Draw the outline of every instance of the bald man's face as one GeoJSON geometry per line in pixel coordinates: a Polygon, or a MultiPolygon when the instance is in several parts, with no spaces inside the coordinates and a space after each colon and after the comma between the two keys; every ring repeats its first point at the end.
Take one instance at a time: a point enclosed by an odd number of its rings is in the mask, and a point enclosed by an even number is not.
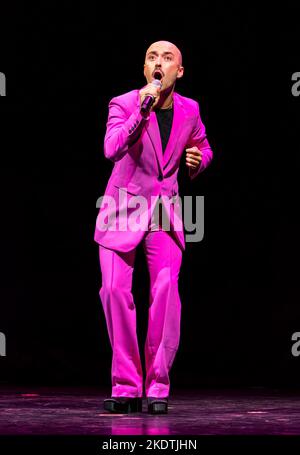
{"type": "Polygon", "coordinates": [[[173,86],[177,79],[181,78],[183,75],[182,58],[179,49],[171,43],[166,41],[161,41],[152,44],[146,52],[144,68],[144,74],[148,83],[152,82],[156,74],[159,75],[162,83],[162,91],[173,86]]]}

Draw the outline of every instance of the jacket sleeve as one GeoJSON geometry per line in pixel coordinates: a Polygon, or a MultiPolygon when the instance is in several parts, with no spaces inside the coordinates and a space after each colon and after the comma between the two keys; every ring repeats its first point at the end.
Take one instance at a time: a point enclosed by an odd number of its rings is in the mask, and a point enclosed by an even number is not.
{"type": "Polygon", "coordinates": [[[127,153],[131,145],[133,145],[139,137],[145,123],[149,119],[142,116],[138,106],[129,116],[124,106],[122,106],[122,102],[117,98],[113,98],[109,104],[109,110],[108,119],[106,127],[106,132],[104,140],[104,153],[105,157],[113,161],[113,162],[118,161],[127,153]]]}
{"type": "Polygon", "coordinates": [[[205,127],[201,119],[200,115],[199,104],[196,102],[197,108],[195,125],[190,138],[187,148],[190,148],[196,146],[203,153],[202,157],[202,161],[197,169],[193,169],[189,168],[189,175],[192,180],[209,165],[213,157],[213,153],[209,143],[207,139],[205,127]]]}

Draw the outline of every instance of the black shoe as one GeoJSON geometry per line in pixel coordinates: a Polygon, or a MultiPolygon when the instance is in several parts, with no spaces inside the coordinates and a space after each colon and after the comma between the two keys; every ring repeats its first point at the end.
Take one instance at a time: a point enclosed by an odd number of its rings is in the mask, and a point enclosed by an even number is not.
{"type": "Polygon", "coordinates": [[[105,399],[104,402],[104,409],[112,413],[124,413],[124,414],[136,412],[142,412],[142,398],[138,397],[134,398],[124,397],[110,397],[112,398],[105,399]]]}
{"type": "Polygon", "coordinates": [[[167,414],[168,412],[168,397],[162,398],[152,397],[148,397],[147,399],[148,409],[148,413],[153,414],[167,414]]]}

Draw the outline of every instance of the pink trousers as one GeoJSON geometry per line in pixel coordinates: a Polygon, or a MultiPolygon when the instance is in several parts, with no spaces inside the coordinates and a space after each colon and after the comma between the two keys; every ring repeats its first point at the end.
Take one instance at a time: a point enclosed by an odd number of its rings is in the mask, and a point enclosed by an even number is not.
{"type": "MultiPolygon", "coordinates": [[[[147,232],[143,240],[143,244],[150,276],[150,292],[147,335],[145,346],[145,364],[146,370],[145,391],[146,397],[168,397],[170,388],[169,373],[179,344],[180,330],[181,304],[178,289],[178,281],[182,257],[182,251],[171,235],[164,230],[147,232]]],[[[99,250],[102,284],[100,295],[104,311],[112,352],[112,397],[143,397],[143,375],[139,351],[136,329],[136,310],[132,293],[132,283],[135,255],[135,250],[125,253],[117,252],[100,246],[99,250]]]]}

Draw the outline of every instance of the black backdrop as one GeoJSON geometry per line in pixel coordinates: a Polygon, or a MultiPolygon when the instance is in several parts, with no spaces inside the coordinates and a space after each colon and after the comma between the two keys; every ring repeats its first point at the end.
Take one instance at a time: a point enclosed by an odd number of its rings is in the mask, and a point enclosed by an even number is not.
{"type": "MultiPolygon", "coordinates": [[[[73,2],[45,2],[37,7],[11,2],[2,13],[0,70],[7,76],[7,97],[0,97],[1,201],[1,246],[0,331],[6,335],[7,355],[0,358],[0,382],[4,384],[71,385],[110,385],[111,350],[98,292],[101,284],[97,245],[93,240],[97,212],[96,201],[103,192],[113,164],[103,157],[103,143],[109,98],[144,85],[143,64],[145,50],[153,41],[164,39],[174,42],[182,50],[185,76],[177,85],[177,92],[198,100],[214,155],[214,163],[196,180],[190,183],[183,161],[179,178],[181,195],[205,195],[205,232],[203,242],[187,244],[181,275],[182,319],[181,342],[171,374],[173,386],[197,387],[294,386],[299,384],[300,358],[291,355],[292,334],[300,330],[298,244],[298,152],[299,98],[291,96],[291,75],[299,70],[298,10],[287,7],[263,13],[258,7],[230,6],[215,2],[199,3],[198,7],[148,4],[148,13],[141,13],[142,5],[129,4],[104,6],[89,3],[76,7],[73,2]]],[[[139,248],[134,278],[141,356],[147,327],[148,279],[143,253],[139,248]]]]}

